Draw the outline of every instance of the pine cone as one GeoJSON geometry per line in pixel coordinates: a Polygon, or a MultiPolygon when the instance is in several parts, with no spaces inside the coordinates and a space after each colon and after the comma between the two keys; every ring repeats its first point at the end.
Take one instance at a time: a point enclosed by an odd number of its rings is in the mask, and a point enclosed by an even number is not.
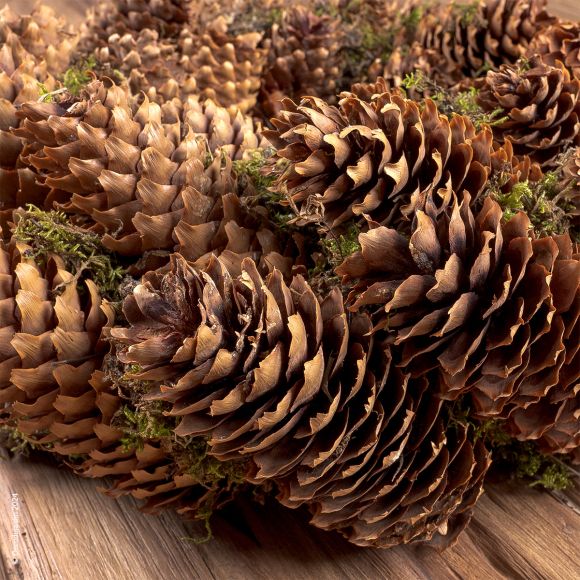
{"type": "Polygon", "coordinates": [[[498,72],[491,71],[487,73],[478,94],[478,102],[485,111],[500,111],[500,116],[508,117],[503,121],[493,124],[494,136],[500,143],[510,139],[517,155],[528,155],[545,166],[554,165],[556,157],[572,144],[580,144],[580,80],[571,78],[568,70],[558,61],[554,67],[542,63],[537,56],[528,61],[521,62],[516,65],[503,65],[498,72]]]}
{"type": "Polygon", "coordinates": [[[85,453],[96,446],[93,427],[96,422],[94,393],[90,385],[91,376],[100,367],[106,348],[101,339],[101,330],[115,319],[113,308],[101,299],[97,286],[88,278],[80,285],[59,256],[51,256],[44,268],[31,257],[32,249],[24,244],[13,243],[0,248],[1,275],[3,280],[1,297],[5,312],[0,331],[2,337],[0,401],[4,408],[0,412],[8,422],[31,440],[60,454],[85,453]]]}
{"type": "Polygon", "coordinates": [[[153,255],[171,250],[177,245],[189,259],[197,260],[211,252],[228,250],[260,259],[259,247],[264,249],[263,260],[280,266],[281,257],[266,255],[277,246],[275,236],[267,231],[268,217],[265,209],[251,210],[242,205],[237,195],[239,189],[231,158],[242,158],[249,149],[259,145],[260,141],[252,122],[238,114],[233,116],[209,102],[202,105],[194,99],[183,104],[173,101],[160,106],[145,99],[140,106],[117,87],[106,89],[101,82],[90,86],[91,97],[67,110],[55,103],[23,105],[21,113],[26,120],[16,134],[43,148],[27,157],[27,162],[39,172],[39,180],[50,188],[49,202],[56,202],[80,224],[103,234],[104,247],[136,260],[144,254],[153,255]],[[204,143],[205,138],[215,149],[211,152],[204,143]]]}
{"type": "Polygon", "coordinates": [[[349,323],[338,288],[320,303],[302,277],[296,277],[288,288],[277,270],[262,280],[252,260],[244,260],[241,275],[233,278],[219,260],[214,260],[201,272],[188,266],[182,258],[173,256],[170,272],[148,273],[123,305],[129,328],[112,328],[111,335],[119,343],[118,360],[141,368],[135,378],[151,385],[146,399],[172,402],[171,415],[182,420],[174,431],[180,437],[208,435],[212,455],[226,461],[247,458],[255,464],[249,478],[256,483],[272,480],[279,484],[281,502],[292,507],[306,503],[314,513],[313,523],[321,528],[338,529],[351,541],[360,545],[384,546],[430,539],[437,530],[444,535],[441,542],[450,542],[469,519],[469,512],[478,495],[489,460],[482,443],[469,443],[465,427],[446,427],[440,403],[427,393],[428,380],[420,379],[411,387],[408,378],[392,364],[389,347],[370,337],[370,321],[366,315],[354,315],[349,323]]]}
{"type": "Polygon", "coordinates": [[[254,32],[242,34],[230,34],[226,20],[221,16],[209,26],[199,40],[184,32],[179,42],[182,56],[180,64],[186,72],[194,75],[201,98],[210,99],[231,111],[239,110],[243,113],[250,111],[256,104],[261,79],[266,61],[266,49],[258,47],[262,37],[262,33],[254,32]]]}
{"type": "Polygon", "coordinates": [[[534,35],[556,20],[545,12],[546,0],[481,0],[478,5],[454,3],[448,6],[443,15],[441,5],[434,5],[423,14],[416,33],[416,40],[421,47],[441,55],[441,64],[447,72],[453,67],[458,71],[448,75],[453,84],[458,75],[470,77],[478,76],[484,67],[496,68],[502,64],[516,62],[525,52],[534,35]]]}
{"type": "Polygon", "coordinates": [[[163,38],[177,37],[183,27],[189,20],[188,8],[190,4],[198,4],[197,0],[101,0],[91,11],[87,20],[82,29],[82,38],[81,45],[85,53],[91,52],[94,48],[106,44],[110,36],[116,34],[122,36],[127,33],[135,35],[142,31],[147,30],[155,31],[163,38]]]}
{"type": "Polygon", "coordinates": [[[272,116],[278,113],[281,107],[280,100],[284,97],[299,98],[305,95],[312,95],[323,98],[332,98],[336,93],[337,80],[340,76],[340,66],[339,53],[342,42],[339,20],[317,15],[303,6],[297,6],[284,13],[281,24],[274,24],[271,30],[270,47],[260,95],[261,106],[267,115],[272,116]]]}
{"type": "Polygon", "coordinates": [[[540,31],[533,37],[527,52],[527,57],[532,57],[535,55],[540,55],[544,63],[552,66],[556,66],[557,61],[562,62],[570,72],[573,77],[580,79],[580,23],[575,23],[558,22],[540,31]]]}
{"type": "MultiPolygon", "coordinates": [[[[91,380],[91,384],[96,394],[95,405],[100,412],[99,419],[93,428],[100,444],[90,451],[88,459],[75,467],[77,473],[85,477],[98,478],[107,477],[112,478],[113,486],[100,490],[113,497],[129,495],[143,502],[139,509],[147,513],[158,513],[164,509],[176,509],[181,515],[199,517],[198,511],[205,506],[211,506],[214,510],[232,497],[231,482],[220,475],[228,470],[217,470],[211,475],[207,473],[208,468],[215,467],[216,460],[206,458],[206,443],[203,439],[177,441],[176,437],[137,432],[139,425],[123,425],[123,420],[127,421],[127,417],[135,418],[140,411],[131,410],[118,395],[118,388],[104,371],[97,371],[91,380]]],[[[234,467],[243,474],[243,464],[234,467]]]]}
{"type": "MultiPolygon", "coordinates": [[[[0,10],[0,43],[8,43],[8,48],[2,48],[3,71],[6,59],[16,43],[14,37],[18,39],[19,48],[24,50],[38,64],[43,63],[48,73],[55,76],[61,74],[68,68],[78,42],[78,36],[73,30],[71,26],[66,25],[65,20],[57,18],[53,10],[46,6],[37,6],[30,15],[21,16],[12,11],[8,5],[0,10]]],[[[14,66],[9,68],[17,68],[23,59],[21,54],[17,55],[12,51],[12,55],[15,59],[14,66]]]]}
{"type": "Polygon", "coordinates": [[[29,16],[19,16],[12,12],[8,6],[0,10],[0,224],[5,238],[9,236],[8,225],[12,217],[12,210],[30,203],[42,206],[47,193],[47,189],[37,184],[34,172],[22,162],[23,146],[20,140],[9,131],[18,126],[17,109],[25,102],[38,100],[43,91],[52,91],[58,87],[53,75],[65,72],[78,39],[64,27],[63,22],[55,18],[53,13],[48,7],[39,7],[29,16]]]}
{"type": "Polygon", "coordinates": [[[278,156],[289,161],[289,165],[278,181],[278,187],[285,187],[304,221],[322,219],[331,229],[357,216],[368,215],[377,222],[405,227],[404,219],[411,219],[416,208],[420,207],[428,193],[446,187],[455,191],[466,189],[476,198],[485,186],[490,170],[493,151],[491,132],[487,129],[477,133],[468,117],[456,116],[450,120],[438,113],[435,104],[428,99],[422,111],[416,103],[396,94],[382,93],[368,103],[364,98],[368,92],[361,98],[347,93],[336,108],[319,99],[309,96],[298,106],[290,100],[282,101],[285,108],[273,122],[275,129],[264,131],[264,135],[277,149],[278,156]]]}
{"type": "Polygon", "coordinates": [[[580,368],[574,358],[577,346],[572,339],[567,352],[565,338],[573,334],[578,315],[575,310],[580,286],[580,261],[573,254],[570,238],[566,235],[534,239],[528,217],[522,211],[506,223],[501,224],[502,212],[498,204],[487,197],[480,212],[475,217],[469,206],[470,196],[465,193],[461,203],[454,202],[448,211],[438,213],[429,202],[417,215],[417,224],[409,240],[392,229],[377,227],[359,237],[361,250],[346,260],[336,271],[345,281],[359,279],[349,298],[354,312],[363,307],[379,308],[375,313],[375,331],[388,328],[402,350],[402,365],[415,376],[439,368],[441,396],[451,400],[470,391],[477,417],[507,417],[516,409],[552,399],[558,401],[571,391],[580,376],[580,368]]]}

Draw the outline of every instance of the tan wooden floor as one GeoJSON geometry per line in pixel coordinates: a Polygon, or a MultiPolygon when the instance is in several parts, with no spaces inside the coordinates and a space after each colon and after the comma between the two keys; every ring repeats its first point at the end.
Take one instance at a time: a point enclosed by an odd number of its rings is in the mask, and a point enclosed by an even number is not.
{"type": "MultiPolygon", "coordinates": [[[[479,579],[511,578],[568,580],[580,580],[580,492],[576,490],[556,496],[530,489],[506,485],[490,485],[478,504],[473,522],[455,547],[441,554],[427,547],[417,548],[403,547],[384,551],[359,549],[349,545],[337,536],[311,529],[305,514],[284,510],[272,503],[264,506],[235,503],[214,520],[214,539],[200,546],[190,540],[203,534],[202,530],[170,513],[157,517],[139,513],[128,497],[115,502],[97,492],[98,482],[80,479],[54,466],[19,459],[0,463],[0,579],[49,580],[184,580],[188,579],[295,580],[452,578],[479,579]],[[19,504],[19,525],[15,526],[12,505],[15,500],[19,504]],[[13,544],[16,540],[20,564],[12,565],[13,544]]],[[[73,21],[80,22],[86,0],[46,0],[73,21]]],[[[554,0],[548,3],[552,11],[564,17],[580,19],[580,0],[554,0]]],[[[11,4],[22,13],[28,10],[35,0],[11,0],[11,4]]]]}

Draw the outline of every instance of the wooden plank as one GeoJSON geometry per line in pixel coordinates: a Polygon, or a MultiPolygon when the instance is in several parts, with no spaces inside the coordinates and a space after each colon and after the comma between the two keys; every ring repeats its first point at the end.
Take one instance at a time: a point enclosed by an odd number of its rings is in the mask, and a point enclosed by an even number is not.
{"type": "MultiPolygon", "coordinates": [[[[174,579],[285,579],[392,578],[396,579],[472,577],[499,578],[550,578],[566,580],[580,577],[580,569],[576,551],[580,541],[580,517],[571,506],[548,494],[511,485],[493,485],[479,503],[474,522],[455,547],[441,554],[428,547],[402,547],[390,550],[358,549],[337,536],[311,528],[304,513],[285,510],[273,502],[260,506],[237,501],[214,520],[214,538],[201,546],[184,539],[197,537],[204,532],[198,524],[185,523],[172,513],[149,517],[137,511],[134,500],[126,498],[115,501],[96,492],[98,482],[78,478],[51,465],[18,459],[0,463],[0,551],[9,578],[74,580],[85,578],[141,580],[174,579]],[[9,515],[11,493],[18,493],[21,507],[21,574],[10,564],[11,519],[9,515]]],[[[578,502],[578,494],[568,494],[568,502],[578,502]]]]}

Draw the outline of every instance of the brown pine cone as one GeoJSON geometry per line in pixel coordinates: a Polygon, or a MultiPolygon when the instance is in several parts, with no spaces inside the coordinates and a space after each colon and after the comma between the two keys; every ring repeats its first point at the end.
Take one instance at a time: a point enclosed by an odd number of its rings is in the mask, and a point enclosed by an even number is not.
{"type": "Polygon", "coordinates": [[[264,208],[248,209],[238,198],[239,186],[231,158],[241,158],[261,142],[253,123],[239,114],[232,115],[210,103],[172,101],[161,106],[145,99],[140,105],[117,87],[108,88],[97,82],[89,87],[90,97],[65,109],[55,103],[23,105],[21,114],[25,121],[16,134],[41,147],[26,158],[27,163],[38,171],[38,180],[50,188],[49,201],[58,203],[78,224],[103,234],[103,244],[107,248],[137,261],[144,253],[161,257],[176,246],[191,260],[202,259],[208,253],[226,251],[249,255],[280,267],[287,271],[293,261],[282,257],[286,249],[279,248],[264,208]],[[206,141],[214,148],[209,151],[206,141]]]}
{"type": "Polygon", "coordinates": [[[580,79],[580,23],[558,22],[540,31],[533,38],[527,51],[527,56],[532,57],[535,55],[540,55],[543,62],[551,66],[556,66],[557,61],[562,62],[574,77],[580,79]]]}
{"type": "Polygon", "coordinates": [[[51,256],[44,267],[31,256],[32,249],[24,244],[13,243],[0,248],[3,315],[1,328],[2,344],[0,363],[0,414],[6,422],[32,441],[45,447],[50,446],[55,452],[66,455],[87,452],[98,444],[92,428],[98,420],[95,405],[95,396],[90,384],[92,375],[101,365],[107,347],[101,338],[101,330],[114,321],[114,311],[111,305],[101,299],[97,285],[89,278],[80,284],[58,256],[51,256]]]}
{"type": "Polygon", "coordinates": [[[470,510],[478,496],[489,461],[483,444],[468,442],[466,428],[447,425],[440,403],[427,392],[428,381],[422,377],[413,383],[391,363],[390,347],[371,337],[370,319],[362,313],[348,318],[338,288],[320,303],[302,277],[296,277],[288,287],[277,270],[262,280],[252,260],[244,260],[241,275],[234,278],[217,258],[203,271],[195,270],[176,254],[168,272],[148,272],[123,305],[129,328],[113,328],[110,333],[118,345],[118,360],[139,369],[134,378],[150,386],[146,399],[171,402],[171,415],[181,420],[174,432],[181,437],[207,435],[212,455],[223,461],[249,459],[254,465],[249,479],[256,483],[272,480],[280,485],[280,499],[286,506],[308,505],[314,514],[313,523],[321,528],[338,529],[355,544],[382,546],[426,540],[440,531],[443,543],[452,541],[469,519],[470,510]]]}
{"type": "Polygon", "coordinates": [[[318,15],[301,5],[292,7],[283,15],[281,23],[272,25],[268,60],[262,82],[260,97],[261,106],[266,115],[272,116],[278,113],[281,107],[280,101],[283,97],[300,98],[305,95],[311,95],[323,98],[333,98],[336,93],[337,80],[340,76],[341,65],[339,53],[342,43],[339,19],[318,15]]]}
{"type": "MultiPolygon", "coordinates": [[[[453,3],[446,8],[443,13],[440,5],[434,5],[423,14],[416,33],[416,41],[425,49],[434,51],[442,57],[441,63],[446,71],[452,66],[463,76],[471,77],[478,76],[484,67],[496,68],[502,64],[516,62],[525,52],[534,35],[556,20],[545,12],[546,0],[482,0],[477,4],[467,4],[453,3]]],[[[458,74],[448,75],[453,84],[458,74]]]]}
{"type": "Polygon", "coordinates": [[[22,141],[11,133],[12,128],[18,127],[17,109],[25,102],[38,100],[42,93],[56,90],[57,84],[53,75],[62,74],[68,66],[78,38],[64,27],[64,22],[55,18],[54,14],[48,7],[38,7],[30,16],[19,16],[6,7],[0,10],[0,223],[4,237],[8,237],[8,223],[11,218],[13,209],[30,203],[42,206],[47,193],[47,189],[37,184],[34,172],[22,162],[23,146],[22,141]]]}
{"type": "Polygon", "coordinates": [[[97,46],[107,42],[111,35],[117,34],[122,36],[127,33],[134,35],[147,29],[156,32],[163,38],[177,37],[183,26],[187,24],[189,18],[188,9],[190,4],[198,4],[198,0],[101,0],[90,12],[87,21],[83,26],[81,46],[86,53],[90,52],[97,46]]]}
{"type": "Polygon", "coordinates": [[[573,357],[578,345],[572,340],[568,353],[563,338],[574,333],[577,315],[573,314],[580,287],[580,262],[573,252],[570,238],[566,235],[534,239],[528,217],[522,211],[506,223],[501,224],[502,210],[496,202],[487,197],[480,212],[474,216],[469,206],[469,195],[465,194],[461,202],[454,202],[447,212],[436,213],[430,204],[417,213],[417,224],[409,240],[390,228],[379,227],[359,236],[361,250],[346,260],[336,271],[344,280],[358,279],[349,298],[354,312],[365,306],[374,309],[375,330],[389,329],[402,350],[402,365],[415,376],[439,368],[441,396],[451,400],[470,391],[478,418],[507,417],[516,409],[553,398],[560,400],[580,378],[580,369],[573,357]]]}
{"type": "Polygon", "coordinates": [[[152,29],[144,29],[138,33],[112,34],[104,46],[96,48],[94,52],[96,67],[101,77],[106,76],[120,80],[119,73],[124,76],[132,94],[136,95],[143,91],[154,102],[164,102],[177,97],[184,99],[189,95],[195,93],[197,88],[194,76],[186,73],[180,63],[180,56],[176,43],[159,38],[159,33],[152,29]]]}
{"type": "Polygon", "coordinates": [[[225,469],[215,469],[218,460],[205,457],[207,445],[204,439],[178,441],[171,433],[160,412],[144,411],[131,408],[131,404],[119,397],[119,386],[111,381],[109,372],[96,371],[90,382],[95,394],[95,405],[99,414],[93,429],[99,444],[88,451],[88,458],[82,463],[74,466],[76,472],[85,477],[98,478],[107,477],[112,478],[113,486],[100,490],[113,497],[128,495],[142,501],[141,510],[147,513],[157,513],[164,509],[172,508],[186,516],[201,517],[199,510],[211,506],[214,510],[233,495],[232,485],[240,481],[244,472],[244,464],[227,465],[225,469]]]}
{"type": "Polygon", "coordinates": [[[250,32],[242,34],[231,33],[223,15],[210,24],[199,39],[184,30],[179,40],[180,51],[182,55],[180,63],[186,73],[194,75],[201,98],[210,99],[231,111],[239,110],[245,113],[251,110],[256,103],[268,52],[259,46],[263,35],[258,32],[250,32]]]}
{"type": "Polygon", "coordinates": [[[367,215],[379,223],[407,227],[417,207],[421,206],[429,192],[444,188],[455,191],[468,190],[476,198],[487,183],[493,151],[491,131],[487,128],[478,133],[468,117],[454,116],[451,120],[439,114],[432,100],[427,100],[422,111],[417,104],[396,94],[385,93],[378,95],[369,102],[365,98],[372,91],[368,91],[361,97],[346,93],[336,108],[315,97],[305,98],[299,106],[289,100],[283,100],[284,109],[273,122],[275,129],[263,131],[266,137],[277,149],[278,156],[290,162],[278,181],[278,187],[285,187],[303,222],[323,220],[331,229],[357,216],[367,215]]]}
{"type": "Polygon", "coordinates": [[[571,78],[568,70],[558,61],[554,67],[542,63],[537,56],[528,61],[522,61],[515,65],[502,65],[497,72],[489,71],[480,87],[477,100],[483,110],[488,112],[499,111],[498,117],[506,119],[493,125],[494,137],[500,142],[511,140],[516,155],[528,155],[545,166],[553,166],[559,154],[571,145],[580,143],[580,80],[571,78]]]}
{"type": "MultiPolygon", "coordinates": [[[[19,53],[22,49],[35,60],[37,64],[43,63],[48,73],[55,76],[63,73],[68,67],[78,44],[78,36],[70,25],[66,25],[65,19],[57,18],[52,8],[40,5],[33,10],[29,15],[17,15],[8,5],[0,10],[0,43],[7,43],[9,47],[0,49],[4,53],[1,60],[5,60],[13,48],[16,41],[11,36],[17,37],[20,48],[19,53]]],[[[22,60],[22,53],[17,55],[11,52],[15,60],[13,68],[17,68],[22,60]]],[[[5,70],[4,63],[1,69],[5,70]]]]}

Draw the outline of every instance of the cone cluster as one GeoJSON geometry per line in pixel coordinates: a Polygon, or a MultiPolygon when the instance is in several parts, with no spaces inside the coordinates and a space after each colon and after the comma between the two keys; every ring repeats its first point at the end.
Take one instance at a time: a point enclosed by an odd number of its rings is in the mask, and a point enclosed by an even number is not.
{"type": "Polygon", "coordinates": [[[230,5],[206,0],[106,0],[98,3],[77,36],[42,6],[26,17],[0,10],[0,373],[0,426],[40,450],[53,452],[83,477],[111,477],[110,496],[133,495],[149,513],[169,508],[202,520],[238,492],[273,488],[283,506],[308,509],[313,526],[339,532],[355,545],[381,547],[417,542],[449,547],[469,522],[493,459],[490,423],[514,446],[521,441],[544,461],[580,462],[580,258],[577,234],[580,223],[579,25],[549,16],[543,0],[482,0],[474,5],[426,6],[415,0],[386,2],[237,0],[230,5]]]}

